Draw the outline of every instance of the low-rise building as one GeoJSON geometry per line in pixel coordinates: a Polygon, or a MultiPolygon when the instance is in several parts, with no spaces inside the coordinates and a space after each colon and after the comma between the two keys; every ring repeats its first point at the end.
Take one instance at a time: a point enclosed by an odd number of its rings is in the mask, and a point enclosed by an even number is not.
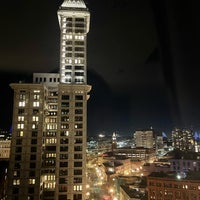
{"type": "Polygon", "coordinates": [[[200,196],[200,174],[196,172],[190,173],[189,173],[185,176],[180,177],[180,174],[169,172],[171,173],[158,172],[154,172],[149,176],[147,177],[148,195],[148,200],[154,199],[155,200],[161,200],[165,199],[172,200],[184,200],[182,199],[189,200],[193,200],[191,199],[199,200],[200,196]]]}
{"type": "Polygon", "coordinates": [[[136,148],[120,148],[115,150],[115,155],[122,156],[126,156],[132,160],[137,161],[144,161],[151,160],[155,158],[155,149],[143,148],[144,147],[140,147],[136,148]]]}
{"type": "Polygon", "coordinates": [[[171,158],[170,161],[171,166],[170,169],[171,171],[182,172],[195,171],[199,171],[200,173],[200,153],[193,152],[175,151],[174,154],[174,158],[171,158]]]}

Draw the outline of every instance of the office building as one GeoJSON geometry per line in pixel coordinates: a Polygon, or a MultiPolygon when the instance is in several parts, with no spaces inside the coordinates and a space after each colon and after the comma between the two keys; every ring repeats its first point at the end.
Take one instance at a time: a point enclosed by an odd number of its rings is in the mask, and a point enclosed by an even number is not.
{"type": "Polygon", "coordinates": [[[58,16],[61,34],[60,43],[60,73],[33,73],[33,83],[13,83],[10,85],[14,92],[13,120],[11,150],[9,171],[8,200],[18,200],[83,200],[87,199],[86,194],[86,150],[87,128],[87,102],[91,88],[87,83],[86,69],[87,65],[86,52],[87,34],[89,30],[90,14],[83,0],[64,0],[58,11],[58,16]]]}
{"type": "Polygon", "coordinates": [[[178,149],[184,151],[195,151],[195,144],[193,135],[193,131],[188,129],[181,129],[175,128],[172,132],[172,147],[173,145],[174,149],[178,149]]]}
{"type": "Polygon", "coordinates": [[[135,131],[134,135],[135,145],[137,147],[149,148],[153,148],[154,141],[153,137],[154,139],[153,135],[154,137],[154,131],[152,129],[148,129],[146,130],[139,130],[135,131]]]}

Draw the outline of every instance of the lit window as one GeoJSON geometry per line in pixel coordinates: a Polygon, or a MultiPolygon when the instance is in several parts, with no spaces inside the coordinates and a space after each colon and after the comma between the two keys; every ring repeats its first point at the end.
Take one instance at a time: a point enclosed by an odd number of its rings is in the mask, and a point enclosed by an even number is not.
{"type": "Polygon", "coordinates": [[[18,116],[18,121],[24,121],[24,116],[18,116]]]}
{"type": "Polygon", "coordinates": [[[84,40],[84,36],[77,35],[76,34],[75,39],[84,40]]]}
{"type": "Polygon", "coordinates": [[[34,94],[34,100],[39,100],[39,96],[40,97],[38,94],[34,94]]]}
{"type": "Polygon", "coordinates": [[[57,142],[58,141],[54,138],[49,138],[47,139],[46,140],[46,144],[53,144],[57,142]]]}
{"type": "Polygon", "coordinates": [[[66,59],[66,63],[71,64],[72,64],[72,59],[66,59]]]}
{"type": "Polygon", "coordinates": [[[55,175],[45,175],[44,178],[45,181],[55,181],[55,175]]]}
{"type": "Polygon", "coordinates": [[[61,131],[61,136],[69,136],[69,131],[61,131]]]}
{"type": "Polygon", "coordinates": [[[57,129],[57,124],[47,124],[47,130],[53,130],[57,129]]]}
{"type": "Polygon", "coordinates": [[[35,90],[32,92],[36,93],[40,93],[40,90],[35,90]]]}
{"type": "Polygon", "coordinates": [[[46,158],[56,158],[56,154],[54,153],[48,153],[47,155],[46,153],[46,158]]]}
{"type": "Polygon", "coordinates": [[[35,179],[29,179],[29,184],[35,184],[35,179]]]}
{"type": "Polygon", "coordinates": [[[14,179],[13,181],[13,185],[20,185],[20,179],[14,179]]]}
{"type": "MultiPolygon", "coordinates": [[[[72,35],[66,35],[66,39],[72,39],[72,35]]],[[[64,39],[65,39],[65,38],[64,37],[64,39]]]]}
{"type": "Polygon", "coordinates": [[[19,107],[25,107],[25,101],[20,101],[19,103],[19,107]]]}
{"type": "Polygon", "coordinates": [[[39,121],[39,117],[37,116],[33,116],[32,119],[32,121],[38,122],[39,121]]]}
{"type": "Polygon", "coordinates": [[[17,129],[24,129],[24,124],[17,124],[17,129]]]}
{"type": "Polygon", "coordinates": [[[82,185],[74,185],[74,191],[82,191],[82,185]]]}
{"type": "Polygon", "coordinates": [[[20,94],[19,97],[20,100],[25,100],[25,94],[20,94]]]}
{"type": "Polygon", "coordinates": [[[39,107],[39,102],[33,102],[33,107],[39,107]]]}
{"type": "Polygon", "coordinates": [[[38,128],[37,124],[32,124],[32,129],[37,129],[38,128]]]}
{"type": "Polygon", "coordinates": [[[17,134],[18,137],[23,137],[24,133],[23,131],[19,131],[17,134]]]}
{"type": "Polygon", "coordinates": [[[55,187],[55,182],[50,182],[52,183],[44,183],[44,188],[50,189],[54,189],[55,187]]]}

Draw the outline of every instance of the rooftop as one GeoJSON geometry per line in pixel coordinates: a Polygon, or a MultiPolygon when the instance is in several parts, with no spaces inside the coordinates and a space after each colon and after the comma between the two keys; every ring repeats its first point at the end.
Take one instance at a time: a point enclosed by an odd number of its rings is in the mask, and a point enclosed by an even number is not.
{"type": "Polygon", "coordinates": [[[135,189],[133,189],[126,185],[121,185],[120,187],[124,190],[129,197],[132,198],[140,200],[148,199],[147,198],[146,196],[145,193],[140,192],[135,189]]]}
{"type": "MultiPolygon", "coordinates": [[[[148,176],[151,177],[165,178],[172,179],[176,179],[177,181],[177,177],[178,173],[174,172],[164,173],[166,172],[153,172],[148,176]]],[[[186,174],[185,175],[185,176],[180,179],[182,180],[200,180],[200,173],[198,172],[190,172],[186,174]]]]}
{"type": "Polygon", "coordinates": [[[200,153],[189,151],[185,151],[175,150],[173,151],[168,153],[168,155],[174,156],[173,157],[172,159],[176,159],[189,160],[200,160],[200,153]]]}

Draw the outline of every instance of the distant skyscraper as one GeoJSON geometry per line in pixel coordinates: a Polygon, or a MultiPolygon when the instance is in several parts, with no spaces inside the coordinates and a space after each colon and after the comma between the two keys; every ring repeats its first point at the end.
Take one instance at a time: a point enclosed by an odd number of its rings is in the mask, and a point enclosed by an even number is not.
{"type": "Polygon", "coordinates": [[[86,53],[86,48],[87,34],[89,30],[90,14],[83,0],[65,0],[58,11],[58,15],[61,33],[60,46],[60,74],[52,73],[35,73],[33,76],[33,83],[19,83],[10,84],[14,92],[13,121],[13,127],[9,174],[8,200],[18,200],[86,200],[86,151],[87,129],[87,101],[89,97],[88,93],[91,89],[91,86],[87,85],[86,68],[87,64],[86,53]]]}
{"type": "Polygon", "coordinates": [[[188,129],[181,129],[175,128],[172,132],[172,147],[173,145],[174,149],[178,149],[184,151],[194,151],[195,144],[193,135],[193,131],[188,129]]]}
{"type": "Polygon", "coordinates": [[[149,129],[145,130],[139,130],[135,131],[134,136],[135,143],[136,147],[151,148],[153,148],[153,141],[154,143],[153,137],[153,133],[154,133],[152,129],[149,129]]]}

